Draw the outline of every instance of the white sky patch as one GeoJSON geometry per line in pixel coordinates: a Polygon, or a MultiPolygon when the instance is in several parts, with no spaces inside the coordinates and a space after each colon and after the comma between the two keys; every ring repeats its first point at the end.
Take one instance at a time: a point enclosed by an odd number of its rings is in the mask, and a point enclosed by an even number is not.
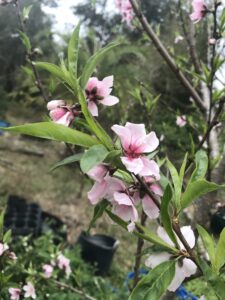
{"type": "MultiPolygon", "coordinates": [[[[43,8],[44,12],[52,16],[53,22],[53,31],[56,32],[62,33],[66,31],[71,31],[72,27],[73,29],[79,21],[78,17],[74,15],[72,7],[74,7],[77,5],[84,3],[84,0],[58,0],[58,7],[52,8],[47,6],[43,6],[43,8]]],[[[114,11],[115,7],[114,0],[108,0],[107,3],[106,10],[107,12],[114,11]]]]}

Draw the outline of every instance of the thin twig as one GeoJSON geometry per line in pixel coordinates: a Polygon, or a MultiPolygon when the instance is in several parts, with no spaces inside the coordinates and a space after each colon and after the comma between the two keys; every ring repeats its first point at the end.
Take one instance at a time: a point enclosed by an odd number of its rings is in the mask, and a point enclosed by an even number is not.
{"type": "MultiPolygon", "coordinates": [[[[32,69],[35,79],[35,83],[41,94],[43,98],[46,103],[48,102],[48,98],[45,91],[43,87],[43,85],[38,72],[33,61],[32,53],[31,53],[27,51],[27,57],[32,69]]],[[[21,0],[15,0],[16,11],[17,13],[18,19],[20,24],[21,30],[24,34],[26,34],[25,21],[24,23],[23,17],[21,12],[20,1],[21,0]]]]}
{"type": "Polygon", "coordinates": [[[179,68],[158,37],[139,8],[135,0],[129,0],[132,6],[135,13],[141,24],[143,29],[151,40],[158,51],[170,68],[174,73],[178,79],[186,89],[197,105],[203,114],[204,113],[206,109],[203,102],[201,98],[195,89],[183,73],[179,68]]]}
{"type": "Polygon", "coordinates": [[[53,281],[58,287],[68,289],[71,291],[84,297],[84,299],[91,300],[97,300],[97,299],[85,293],[84,292],[73,287],[64,283],[60,282],[56,280],[53,280],[53,281]]]}
{"type": "MultiPolygon", "coordinates": [[[[141,261],[141,255],[142,249],[144,245],[144,240],[142,238],[138,237],[136,253],[135,258],[134,275],[133,285],[133,289],[135,288],[139,280],[139,272],[141,261]]],[[[146,220],[147,220],[147,216],[143,210],[142,209],[141,220],[141,225],[144,226],[145,226],[146,220]]]]}

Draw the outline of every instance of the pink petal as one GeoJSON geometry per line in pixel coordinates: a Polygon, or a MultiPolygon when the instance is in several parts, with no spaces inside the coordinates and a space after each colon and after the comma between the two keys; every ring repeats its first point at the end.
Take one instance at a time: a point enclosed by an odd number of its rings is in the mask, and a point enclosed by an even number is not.
{"type": "Polygon", "coordinates": [[[68,111],[67,109],[63,108],[56,108],[52,110],[51,110],[49,114],[52,120],[55,122],[57,121],[65,115],[68,111]]]}
{"type": "Polygon", "coordinates": [[[161,179],[160,178],[160,172],[159,167],[156,162],[145,157],[141,157],[140,159],[141,159],[143,166],[143,167],[139,174],[142,176],[152,176],[157,180],[161,179]]]}
{"type": "Polygon", "coordinates": [[[131,220],[133,222],[137,221],[138,217],[138,214],[136,208],[134,206],[120,205],[116,205],[114,206],[113,207],[113,213],[119,217],[126,222],[131,220]]]}
{"type": "Polygon", "coordinates": [[[98,116],[98,108],[96,104],[92,101],[88,101],[88,108],[90,112],[92,115],[93,116],[98,116]]]}
{"type": "Polygon", "coordinates": [[[133,222],[129,223],[129,225],[127,227],[128,232],[133,232],[135,229],[135,224],[136,223],[133,222]]]}
{"type": "Polygon", "coordinates": [[[74,116],[72,112],[68,111],[67,113],[55,122],[55,123],[60,124],[65,126],[69,126],[71,122],[74,118],[74,116]]]}
{"type": "Polygon", "coordinates": [[[129,129],[123,126],[118,125],[114,125],[110,128],[119,136],[123,149],[125,150],[129,149],[129,148],[131,141],[131,134],[129,129]]]}
{"type": "Polygon", "coordinates": [[[155,267],[163,262],[168,261],[170,259],[171,255],[169,253],[165,252],[160,252],[162,253],[158,253],[150,255],[148,259],[145,261],[145,265],[150,268],[155,268],[155,267]]]}
{"type": "MultiPolygon", "coordinates": [[[[144,167],[143,163],[142,158],[133,158],[125,157],[121,157],[121,160],[127,169],[129,171],[135,174],[142,174],[143,169],[144,167]]],[[[150,169],[148,173],[151,173],[150,169]]],[[[147,172],[144,172],[144,176],[145,174],[147,172]]],[[[146,174],[149,175],[151,174],[146,174]]]]}
{"type": "Polygon", "coordinates": [[[99,81],[98,80],[96,77],[93,77],[89,78],[86,88],[90,93],[94,88],[98,88],[99,81]]]}
{"type": "Polygon", "coordinates": [[[159,140],[156,135],[155,132],[152,132],[147,135],[146,136],[143,141],[142,144],[139,149],[140,153],[144,153],[153,152],[157,148],[159,144],[159,140]]]}
{"type": "Polygon", "coordinates": [[[111,76],[105,77],[102,81],[107,88],[111,88],[113,85],[114,77],[112,74],[111,76]]]}
{"type": "Polygon", "coordinates": [[[108,170],[105,165],[101,164],[98,165],[94,167],[90,170],[87,173],[88,176],[92,179],[98,182],[101,182],[106,175],[108,171],[108,170]]]}
{"type": "Polygon", "coordinates": [[[120,205],[133,206],[133,202],[132,201],[128,195],[124,193],[115,192],[114,195],[114,199],[117,204],[120,205]]]}
{"type": "Polygon", "coordinates": [[[158,218],[160,212],[158,208],[153,201],[148,195],[145,195],[143,199],[142,200],[142,205],[143,209],[146,214],[150,219],[154,219],[158,218]]]}
{"type": "Polygon", "coordinates": [[[123,192],[126,188],[125,184],[120,180],[118,178],[112,177],[108,175],[105,178],[106,183],[107,181],[107,192],[106,197],[108,201],[112,202],[114,198],[114,193],[117,192],[123,192]]]}
{"type": "Polygon", "coordinates": [[[131,134],[132,138],[131,144],[140,144],[141,141],[146,137],[146,133],[145,126],[144,124],[136,124],[127,122],[125,126],[127,128],[128,128],[131,134]]]}
{"type": "Polygon", "coordinates": [[[159,184],[153,183],[155,184],[151,184],[150,188],[153,193],[161,197],[163,196],[163,191],[159,184]]]}
{"type": "Polygon", "coordinates": [[[98,203],[105,197],[107,190],[107,185],[106,181],[103,180],[101,183],[97,182],[93,185],[92,189],[88,192],[88,198],[92,205],[96,205],[98,203]]]}
{"type": "Polygon", "coordinates": [[[108,106],[112,106],[118,103],[119,101],[119,99],[117,97],[113,96],[108,96],[102,100],[98,101],[102,104],[108,106]]]}
{"type": "Polygon", "coordinates": [[[62,106],[65,106],[66,104],[64,100],[53,100],[47,103],[47,109],[49,110],[53,110],[62,106]]]}

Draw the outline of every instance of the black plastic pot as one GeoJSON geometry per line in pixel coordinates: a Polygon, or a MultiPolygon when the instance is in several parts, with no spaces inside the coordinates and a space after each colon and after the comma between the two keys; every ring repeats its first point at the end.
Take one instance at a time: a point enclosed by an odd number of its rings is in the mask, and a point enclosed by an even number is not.
{"type": "Polygon", "coordinates": [[[118,241],[113,238],[109,236],[99,234],[93,235],[89,235],[84,232],[82,232],[79,237],[77,242],[81,247],[81,254],[83,259],[87,262],[92,264],[96,266],[97,270],[95,275],[106,275],[108,272],[110,268],[113,258],[115,252],[118,246],[118,241]]]}
{"type": "Polygon", "coordinates": [[[211,222],[211,228],[214,234],[220,234],[225,226],[225,206],[222,207],[220,207],[216,213],[212,215],[211,222]]]}

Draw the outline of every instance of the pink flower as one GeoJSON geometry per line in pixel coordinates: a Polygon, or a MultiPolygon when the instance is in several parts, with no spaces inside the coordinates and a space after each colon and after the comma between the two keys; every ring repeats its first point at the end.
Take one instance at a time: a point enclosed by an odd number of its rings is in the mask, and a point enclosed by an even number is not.
{"type": "Polygon", "coordinates": [[[136,208],[134,205],[134,201],[129,195],[124,192],[115,192],[113,195],[113,203],[112,201],[113,207],[113,213],[119,217],[123,220],[127,222],[127,221],[136,222],[138,219],[138,213],[136,208]]]}
{"type": "Polygon", "coordinates": [[[47,108],[50,112],[49,113],[50,117],[55,123],[67,126],[71,125],[70,124],[73,120],[75,116],[73,112],[72,107],[68,106],[64,100],[53,100],[49,102],[48,101],[47,108]]]}
{"type": "Polygon", "coordinates": [[[185,115],[181,115],[183,116],[177,116],[176,123],[176,125],[180,127],[184,127],[187,123],[187,119],[185,115]]]}
{"type": "Polygon", "coordinates": [[[90,112],[93,116],[98,116],[98,104],[102,104],[106,106],[112,106],[118,103],[120,101],[117,97],[110,95],[113,85],[113,76],[107,76],[109,77],[105,77],[102,81],[98,80],[98,78],[94,77],[92,77],[89,79],[85,90],[88,104],[88,108],[90,112]]]}
{"type": "Polygon", "coordinates": [[[14,300],[19,300],[20,299],[20,295],[21,291],[19,288],[9,288],[9,290],[8,290],[11,296],[11,298],[9,299],[14,300]]]}
{"type": "MultiPolygon", "coordinates": [[[[197,269],[197,267],[191,260],[187,258],[183,258],[182,260],[177,262],[176,265],[175,271],[175,275],[173,279],[168,288],[168,290],[174,292],[179,287],[186,277],[189,277],[195,273],[197,269]]],[[[145,263],[147,267],[153,268],[165,261],[167,261],[171,258],[171,254],[170,254],[166,252],[160,252],[162,253],[157,253],[153,254],[147,259],[145,263]]],[[[185,226],[181,228],[182,235],[183,234],[184,235],[190,247],[193,248],[195,244],[195,237],[193,232],[190,226],[185,226]]],[[[165,231],[162,227],[158,227],[157,233],[164,241],[170,245],[174,245],[165,231]]],[[[181,250],[186,250],[185,249],[181,241],[177,238],[178,242],[180,246],[181,250]]]]}
{"type": "Polygon", "coordinates": [[[57,264],[59,268],[59,269],[64,270],[68,277],[70,275],[72,271],[71,270],[70,264],[70,260],[67,258],[62,254],[60,254],[57,258],[57,264]]]}
{"type": "Polygon", "coordinates": [[[134,14],[132,6],[129,0],[115,0],[115,3],[117,10],[118,8],[122,17],[122,21],[127,23],[128,26],[131,26],[131,21],[133,20],[134,16],[134,14]]]}
{"type": "Polygon", "coordinates": [[[8,250],[9,249],[8,245],[4,243],[0,243],[0,256],[2,256],[4,252],[8,250]]]}
{"type": "Polygon", "coordinates": [[[27,298],[31,297],[32,299],[36,299],[37,296],[36,295],[35,289],[32,283],[30,282],[28,282],[27,285],[24,286],[23,289],[25,292],[25,293],[24,297],[27,298]]]}
{"type": "Polygon", "coordinates": [[[148,153],[153,151],[159,146],[159,141],[154,131],[146,135],[145,127],[144,124],[135,124],[127,122],[125,126],[113,125],[112,130],[119,136],[125,156],[121,157],[123,163],[129,171],[135,174],[138,174],[142,176],[150,176],[154,177],[158,180],[160,178],[158,165],[152,160],[150,160],[146,157],[142,156],[143,153],[148,153]]]}
{"type": "Polygon", "coordinates": [[[45,278],[50,278],[52,276],[53,270],[54,270],[52,265],[46,264],[44,265],[43,265],[42,269],[44,270],[44,274],[45,278]]]}
{"type": "Polygon", "coordinates": [[[192,1],[193,13],[190,15],[190,19],[195,22],[195,23],[200,21],[205,15],[207,10],[207,7],[204,1],[205,0],[194,0],[192,1]]]}

